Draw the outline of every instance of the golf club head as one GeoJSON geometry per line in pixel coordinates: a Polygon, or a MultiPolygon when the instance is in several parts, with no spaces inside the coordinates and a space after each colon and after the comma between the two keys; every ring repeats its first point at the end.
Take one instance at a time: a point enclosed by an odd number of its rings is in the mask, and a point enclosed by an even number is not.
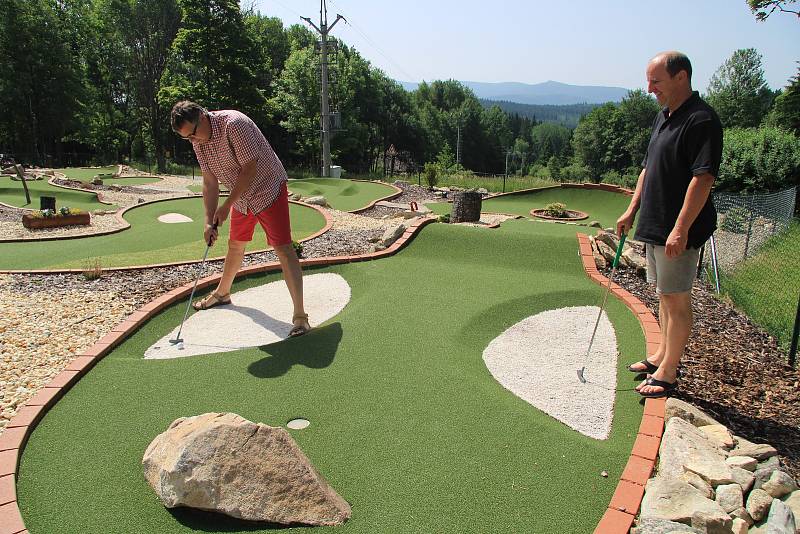
{"type": "Polygon", "coordinates": [[[584,373],[585,367],[583,367],[576,371],[579,379],[581,383],[585,383],[587,382],[584,376],[584,373]]]}
{"type": "Polygon", "coordinates": [[[169,342],[170,344],[175,345],[185,342],[183,338],[176,338],[174,339],[170,339],[169,342]]]}

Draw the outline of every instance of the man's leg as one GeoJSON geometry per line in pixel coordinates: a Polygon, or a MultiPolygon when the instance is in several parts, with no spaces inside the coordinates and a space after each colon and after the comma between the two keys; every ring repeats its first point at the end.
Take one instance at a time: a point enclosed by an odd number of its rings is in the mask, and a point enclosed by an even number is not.
{"type": "Polygon", "coordinates": [[[310,325],[305,317],[302,272],[299,260],[293,247],[290,242],[290,244],[275,246],[274,249],[278,257],[286,284],[292,300],[294,309],[293,316],[293,322],[294,326],[301,326],[306,329],[310,329],[310,325]]]}
{"type": "MultiPolygon", "coordinates": [[[[662,322],[662,344],[665,348],[664,356],[658,369],[652,376],[654,379],[673,384],[677,378],[677,369],[689,338],[693,319],[691,305],[691,292],[685,292],[677,293],[661,294],[660,309],[662,314],[665,310],[668,318],[666,330],[662,322]]],[[[638,388],[640,392],[649,394],[662,392],[663,388],[656,386],[642,385],[638,388]]]]}
{"type": "Polygon", "coordinates": [[[239,241],[229,240],[228,245],[228,251],[225,258],[222,276],[215,291],[220,296],[225,296],[230,293],[232,284],[236,274],[239,270],[242,264],[247,241],[239,241]]]}

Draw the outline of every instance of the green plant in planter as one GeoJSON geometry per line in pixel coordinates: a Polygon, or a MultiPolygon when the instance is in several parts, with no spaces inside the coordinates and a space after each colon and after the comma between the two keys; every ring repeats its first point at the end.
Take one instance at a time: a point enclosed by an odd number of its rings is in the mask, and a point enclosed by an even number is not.
{"type": "Polygon", "coordinates": [[[551,203],[545,206],[544,210],[546,214],[552,217],[558,217],[560,218],[568,216],[568,210],[566,210],[566,205],[563,203],[551,203]]]}
{"type": "Polygon", "coordinates": [[[434,163],[425,163],[424,169],[425,179],[430,189],[436,186],[438,182],[438,166],[434,163]]]}

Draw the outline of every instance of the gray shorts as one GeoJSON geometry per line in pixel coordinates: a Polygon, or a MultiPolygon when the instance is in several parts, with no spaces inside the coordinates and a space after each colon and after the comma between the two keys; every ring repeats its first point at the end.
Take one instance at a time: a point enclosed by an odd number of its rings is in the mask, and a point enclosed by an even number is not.
{"type": "Polygon", "coordinates": [[[679,293],[691,291],[693,282],[696,277],[699,258],[700,249],[688,248],[677,258],[668,258],[665,254],[665,246],[646,244],[647,270],[647,281],[652,284],[656,284],[656,289],[659,294],[679,293]]]}

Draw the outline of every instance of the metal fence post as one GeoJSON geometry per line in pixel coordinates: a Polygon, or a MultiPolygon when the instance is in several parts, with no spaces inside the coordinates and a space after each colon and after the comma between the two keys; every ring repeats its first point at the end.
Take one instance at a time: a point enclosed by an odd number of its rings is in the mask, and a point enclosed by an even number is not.
{"type": "Polygon", "coordinates": [[[796,356],[798,345],[798,336],[800,333],[800,295],[798,298],[798,303],[792,338],[789,354],[788,364],[792,367],[795,367],[796,361],[796,356]]]}

